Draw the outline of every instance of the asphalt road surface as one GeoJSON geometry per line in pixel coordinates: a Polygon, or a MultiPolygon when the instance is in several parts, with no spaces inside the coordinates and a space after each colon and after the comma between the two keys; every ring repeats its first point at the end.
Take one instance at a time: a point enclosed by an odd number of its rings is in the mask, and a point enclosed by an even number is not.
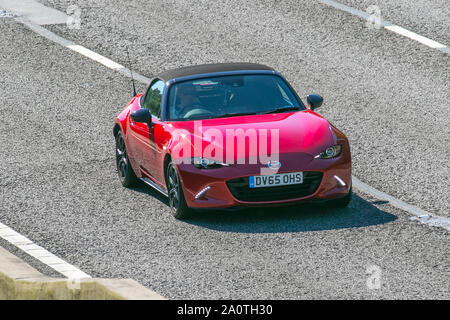
{"type": "MultiPolygon", "coordinates": [[[[314,206],[251,210],[233,213],[217,212],[202,213],[185,222],[171,218],[165,199],[145,186],[129,189],[122,188],[115,171],[112,123],[117,114],[130,99],[132,92],[129,78],[37,35],[11,18],[0,18],[0,141],[2,148],[0,174],[0,221],[92,276],[132,278],[168,298],[293,299],[390,298],[450,299],[449,231],[411,220],[411,215],[356,190],[350,206],[342,211],[314,206]],[[380,289],[369,285],[374,270],[379,270],[380,289]]],[[[284,74],[301,96],[314,92],[324,96],[325,101],[319,112],[348,135],[352,148],[354,173],[360,180],[399,199],[440,216],[449,216],[450,152],[450,56],[385,30],[369,29],[361,19],[315,1],[127,1],[80,1],[44,0],[43,4],[65,12],[68,5],[75,4],[82,8],[81,29],[70,29],[65,25],[46,26],[50,31],[127,66],[125,48],[129,45],[135,71],[149,77],[168,68],[192,64],[238,61],[260,62],[272,66],[284,74]]],[[[401,0],[380,4],[382,18],[450,46],[449,4],[444,0],[422,1],[401,0]]],[[[364,11],[371,2],[347,0],[341,2],[364,11]]],[[[23,258],[46,273],[46,268],[30,258],[23,258]]]]}

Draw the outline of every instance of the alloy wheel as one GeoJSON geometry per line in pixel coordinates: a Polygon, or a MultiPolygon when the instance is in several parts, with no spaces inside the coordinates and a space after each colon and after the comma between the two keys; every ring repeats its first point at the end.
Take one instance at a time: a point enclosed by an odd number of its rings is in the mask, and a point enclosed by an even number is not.
{"type": "Polygon", "coordinates": [[[122,135],[119,134],[116,140],[116,161],[118,173],[121,181],[125,180],[127,174],[128,168],[128,164],[126,150],[125,143],[123,139],[122,135]]]}
{"type": "Polygon", "coordinates": [[[168,170],[168,189],[169,205],[172,209],[176,211],[178,209],[179,205],[179,180],[177,171],[175,166],[171,164],[168,170]]]}

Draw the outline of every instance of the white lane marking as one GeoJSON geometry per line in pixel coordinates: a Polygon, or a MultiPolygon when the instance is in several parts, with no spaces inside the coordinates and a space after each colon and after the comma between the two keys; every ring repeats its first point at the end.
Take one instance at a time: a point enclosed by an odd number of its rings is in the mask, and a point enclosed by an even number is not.
{"type": "MultiPolygon", "coordinates": [[[[384,28],[390,31],[398,34],[418,42],[431,48],[436,49],[447,54],[450,54],[450,48],[445,45],[425,37],[413,32],[394,24],[380,18],[380,25],[384,28]]],[[[326,5],[331,6],[339,10],[344,11],[351,14],[362,18],[368,21],[371,16],[367,13],[351,7],[342,4],[332,0],[317,0],[326,5]]]]}
{"type": "Polygon", "coordinates": [[[87,57],[93,60],[98,62],[103,65],[111,69],[115,70],[124,68],[125,67],[111,60],[92,51],[82,46],[73,44],[74,45],[70,45],[66,46],[66,47],[87,57]]]}
{"type": "Polygon", "coordinates": [[[0,222],[0,237],[23,251],[38,260],[42,263],[48,266],[67,277],[70,279],[92,278],[88,275],[74,266],[59,258],[50,252],[43,248],[37,245],[27,238],[12,229],[6,225],[0,222]]]}
{"type": "Polygon", "coordinates": [[[431,48],[438,49],[442,49],[446,48],[446,46],[440,43],[420,35],[396,25],[386,25],[384,28],[396,33],[404,36],[423,44],[431,48]]]}
{"type": "MultiPolygon", "coordinates": [[[[59,36],[45,28],[34,23],[23,17],[19,17],[14,19],[25,25],[30,29],[36,33],[48,39],[65,47],[97,62],[128,77],[131,77],[131,71],[127,68],[91,50],[80,45],[78,45],[71,41],[59,36]]],[[[151,79],[134,72],[133,71],[133,75],[136,80],[147,85],[150,84],[151,79]]]]}
{"type": "Polygon", "coordinates": [[[448,217],[438,216],[412,205],[406,203],[396,198],[374,188],[362,182],[354,176],[352,176],[352,183],[354,187],[365,193],[369,194],[378,199],[389,202],[389,204],[402,210],[410,213],[414,216],[413,219],[430,225],[444,228],[450,232],[450,218],[448,217]]]}
{"type": "Polygon", "coordinates": [[[34,0],[0,0],[0,7],[13,13],[27,18],[32,22],[39,25],[58,24],[64,24],[67,22],[68,16],[61,12],[52,8],[45,6],[38,2],[34,0]]]}

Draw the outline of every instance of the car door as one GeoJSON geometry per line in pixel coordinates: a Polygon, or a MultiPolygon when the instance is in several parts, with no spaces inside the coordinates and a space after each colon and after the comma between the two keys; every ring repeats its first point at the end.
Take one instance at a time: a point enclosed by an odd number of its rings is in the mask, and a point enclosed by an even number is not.
{"type": "Polygon", "coordinates": [[[159,171],[160,171],[157,165],[160,151],[155,144],[155,132],[158,132],[161,125],[160,115],[162,98],[165,85],[163,81],[159,79],[155,79],[150,86],[145,95],[141,98],[140,107],[148,109],[152,116],[152,121],[151,125],[130,121],[130,128],[133,138],[133,142],[137,161],[140,169],[144,176],[148,176],[161,183],[159,171]]]}

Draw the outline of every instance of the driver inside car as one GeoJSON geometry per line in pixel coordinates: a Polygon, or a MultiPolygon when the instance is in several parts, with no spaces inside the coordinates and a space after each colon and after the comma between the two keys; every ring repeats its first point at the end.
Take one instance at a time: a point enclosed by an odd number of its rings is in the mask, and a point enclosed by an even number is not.
{"type": "Polygon", "coordinates": [[[178,119],[182,118],[195,106],[200,105],[200,101],[196,96],[196,92],[195,88],[191,87],[184,87],[179,90],[177,97],[177,101],[174,107],[173,114],[173,118],[178,119]]]}

